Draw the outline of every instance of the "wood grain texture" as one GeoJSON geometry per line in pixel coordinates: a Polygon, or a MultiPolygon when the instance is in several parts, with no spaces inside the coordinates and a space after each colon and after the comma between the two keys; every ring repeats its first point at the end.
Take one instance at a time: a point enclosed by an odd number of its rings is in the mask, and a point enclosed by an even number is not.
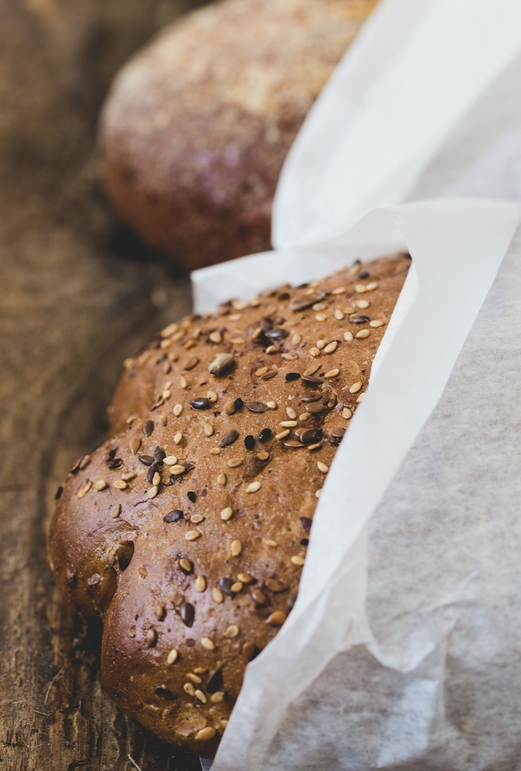
{"type": "Polygon", "coordinates": [[[69,616],[55,590],[47,560],[46,527],[56,488],[75,458],[95,447],[107,434],[106,408],[123,359],[148,339],[157,328],[187,312],[190,305],[189,282],[148,254],[134,237],[117,223],[105,205],[98,181],[98,163],[93,151],[97,112],[112,73],[157,26],[193,4],[196,0],[0,0],[0,446],[0,769],[11,771],[126,771],[133,768],[129,753],[143,771],[191,771],[199,768],[197,759],[180,756],[125,719],[103,692],[98,677],[98,636],[95,629],[78,628],[69,616]]]}

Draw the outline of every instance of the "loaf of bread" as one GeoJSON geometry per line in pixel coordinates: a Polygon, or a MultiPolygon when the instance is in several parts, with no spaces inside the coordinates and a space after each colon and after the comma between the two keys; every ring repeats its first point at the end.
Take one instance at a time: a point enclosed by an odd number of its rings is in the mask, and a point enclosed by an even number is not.
{"type": "Polygon", "coordinates": [[[377,0],[225,0],[193,12],[174,24],[126,65],[115,81],[104,108],[100,126],[100,142],[106,188],[119,213],[149,243],[171,255],[180,264],[191,269],[270,248],[270,219],[271,205],[282,164],[302,122],[331,73],[377,0]]]}
{"type": "Polygon", "coordinates": [[[122,710],[162,739],[212,757],[240,689],[246,666],[276,634],[295,602],[317,499],[338,446],[365,391],[373,359],[411,263],[408,255],[401,254],[343,270],[329,278],[294,288],[288,285],[263,293],[249,302],[231,301],[209,316],[191,316],[164,329],[153,343],[127,363],[112,406],[112,437],[99,450],[75,463],[60,494],[50,533],[50,552],[57,584],[75,613],[103,618],[102,683],[122,710]]]}

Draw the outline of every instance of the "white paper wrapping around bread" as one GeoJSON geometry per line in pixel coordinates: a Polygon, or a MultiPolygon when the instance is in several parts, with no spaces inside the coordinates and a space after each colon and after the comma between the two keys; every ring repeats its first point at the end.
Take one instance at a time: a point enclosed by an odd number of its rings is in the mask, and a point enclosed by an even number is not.
{"type": "Polygon", "coordinates": [[[304,125],[284,170],[274,208],[274,251],[194,273],[195,299],[200,311],[232,296],[246,297],[277,283],[315,279],[358,257],[366,259],[406,245],[414,259],[411,271],[374,365],[369,389],[336,455],[317,508],[297,605],[277,637],[247,669],[245,682],[213,767],[217,771],[332,771],[381,768],[399,770],[518,769],[521,746],[521,578],[519,500],[521,453],[521,318],[521,237],[511,243],[521,218],[520,205],[500,201],[447,198],[397,206],[404,198],[451,192],[488,195],[487,179],[495,180],[490,195],[509,197],[507,163],[516,154],[511,137],[521,136],[521,109],[510,105],[513,75],[521,90],[521,6],[512,0],[390,0],[383,2],[338,69],[304,125]],[[489,121],[490,104],[502,106],[505,130],[489,121]]]}

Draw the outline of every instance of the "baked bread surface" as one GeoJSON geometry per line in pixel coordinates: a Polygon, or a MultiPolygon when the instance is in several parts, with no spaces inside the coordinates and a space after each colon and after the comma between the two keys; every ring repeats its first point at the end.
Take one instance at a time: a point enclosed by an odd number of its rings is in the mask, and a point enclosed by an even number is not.
{"type": "Polygon", "coordinates": [[[247,302],[230,301],[213,316],[191,316],[164,329],[156,339],[133,359],[127,360],[112,406],[112,437],[94,453],[75,464],[64,485],[51,526],[50,552],[57,584],[73,611],[85,617],[96,615],[103,617],[102,681],[120,708],[160,738],[212,757],[242,684],[245,667],[275,635],[294,605],[316,502],[341,438],[366,389],[371,365],[410,265],[410,257],[402,254],[343,270],[328,278],[295,288],[285,285],[247,302]]]}
{"type": "Polygon", "coordinates": [[[191,269],[270,248],[270,208],[283,161],[310,107],[377,0],[224,0],[187,15],[168,29],[126,65],[116,79],[103,111],[100,127],[100,141],[107,190],[120,214],[150,243],[173,256],[177,262],[191,269]]]}

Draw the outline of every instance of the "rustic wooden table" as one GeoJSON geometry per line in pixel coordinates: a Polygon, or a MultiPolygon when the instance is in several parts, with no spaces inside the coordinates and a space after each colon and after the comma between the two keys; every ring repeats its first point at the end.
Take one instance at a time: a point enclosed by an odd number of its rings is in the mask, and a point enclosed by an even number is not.
{"type": "Polygon", "coordinates": [[[99,683],[96,633],[76,626],[64,609],[53,584],[46,553],[46,530],[56,488],[75,458],[97,446],[107,431],[105,410],[123,359],[161,327],[190,309],[189,282],[149,254],[132,234],[116,222],[102,196],[94,144],[96,116],[111,76],[132,51],[162,23],[197,0],[0,0],[0,401],[1,419],[0,508],[0,771],[126,771],[138,767],[145,771],[191,771],[200,767],[196,759],[182,757],[124,718],[104,693],[99,683]]]}

